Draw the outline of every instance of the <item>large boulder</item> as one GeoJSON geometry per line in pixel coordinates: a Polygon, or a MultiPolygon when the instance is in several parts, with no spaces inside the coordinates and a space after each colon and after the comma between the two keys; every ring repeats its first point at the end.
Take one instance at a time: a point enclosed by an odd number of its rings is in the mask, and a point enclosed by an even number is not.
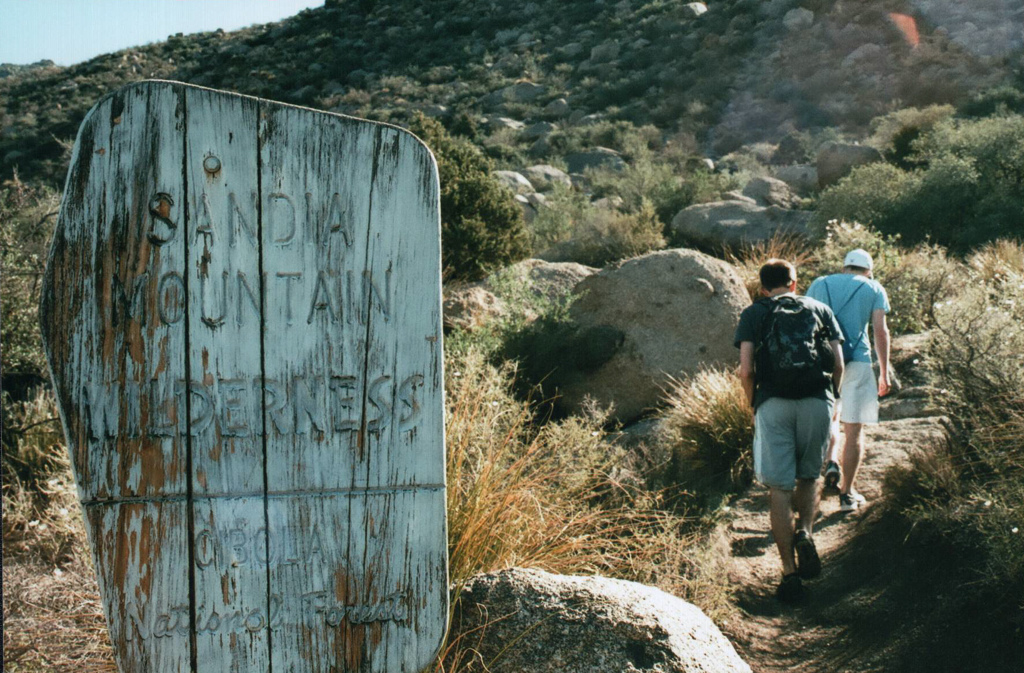
{"type": "Polygon", "coordinates": [[[848,174],[857,166],[883,161],[883,156],[877,149],[869,146],[835,142],[824,145],[819,151],[816,159],[819,187],[823,189],[837,182],[848,174]]]}
{"type": "Polygon", "coordinates": [[[515,568],[473,577],[461,593],[453,618],[452,638],[464,637],[473,644],[473,660],[465,670],[495,673],[745,673],[751,670],[717,627],[698,607],[658,589],[619,579],[554,575],[543,571],[515,568]]]}
{"type": "Polygon", "coordinates": [[[736,248],[767,241],[777,233],[786,233],[805,236],[810,216],[809,212],[792,210],[775,206],[763,206],[746,201],[733,200],[699,204],[685,208],[672,219],[670,229],[674,238],[702,246],[736,248]]]}
{"type": "Polygon", "coordinates": [[[740,312],[751,302],[742,280],[732,265],[693,250],[675,249],[648,253],[604,270],[581,281],[573,292],[579,297],[571,309],[571,316],[578,327],[577,354],[573,354],[574,375],[560,377],[560,404],[569,411],[583,411],[589,396],[603,407],[614,406],[613,415],[624,424],[660,404],[668,378],[694,373],[703,365],[735,365],[739,353],[733,346],[733,335],[740,312]]]}

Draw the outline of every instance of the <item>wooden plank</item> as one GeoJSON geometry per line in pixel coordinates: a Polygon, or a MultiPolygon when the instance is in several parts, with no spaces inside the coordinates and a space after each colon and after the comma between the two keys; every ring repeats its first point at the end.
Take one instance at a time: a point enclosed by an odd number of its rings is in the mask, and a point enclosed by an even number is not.
{"type": "Polygon", "coordinates": [[[430,664],[446,629],[447,603],[438,190],[434,159],[413,136],[395,128],[174,83],[150,82],[129,87],[99,103],[81,130],[45,280],[44,336],[87,519],[115,649],[122,671],[416,671],[430,664]]]}
{"type": "MultiPolygon", "coordinates": [[[[187,446],[184,411],[184,238],[180,233],[183,197],[182,89],[168,85],[128,87],[100,102],[83,123],[69,175],[65,200],[45,276],[41,312],[46,346],[82,501],[89,513],[87,520],[110,632],[128,634],[126,620],[135,619],[125,606],[146,606],[149,615],[166,615],[190,603],[187,555],[187,446]],[[127,500],[139,503],[130,507],[120,505],[127,500]]],[[[123,670],[190,671],[190,632],[182,636],[120,638],[113,643],[123,670]]]]}
{"type": "Polygon", "coordinates": [[[219,671],[225,659],[244,672],[269,669],[269,604],[268,587],[262,397],[262,281],[260,271],[260,226],[257,134],[258,102],[254,99],[186,88],[187,130],[189,327],[189,388],[192,405],[191,453],[195,554],[194,569],[197,670],[219,671]]]}

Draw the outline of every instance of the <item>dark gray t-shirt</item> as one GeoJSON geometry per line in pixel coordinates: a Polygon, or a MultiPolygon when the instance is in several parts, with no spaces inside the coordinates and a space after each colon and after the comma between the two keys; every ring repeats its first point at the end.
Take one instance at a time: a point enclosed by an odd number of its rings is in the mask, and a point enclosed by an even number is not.
{"type": "MultiPolygon", "coordinates": [[[[751,341],[756,346],[761,342],[764,319],[769,315],[770,307],[767,302],[759,301],[747,307],[741,314],[734,338],[734,344],[738,349],[742,341],[751,341]]],[[[828,341],[844,341],[841,328],[832,311],[828,306],[814,299],[803,296],[795,297],[814,311],[820,319],[828,341]]],[[[765,400],[773,396],[771,391],[760,381],[755,370],[755,388],[754,405],[755,409],[765,400]]],[[[821,399],[834,400],[832,386],[827,386],[820,394],[812,396],[821,399]]],[[[777,296],[796,296],[791,293],[777,296]]],[[[769,301],[778,298],[773,296],[769,301]]]]}

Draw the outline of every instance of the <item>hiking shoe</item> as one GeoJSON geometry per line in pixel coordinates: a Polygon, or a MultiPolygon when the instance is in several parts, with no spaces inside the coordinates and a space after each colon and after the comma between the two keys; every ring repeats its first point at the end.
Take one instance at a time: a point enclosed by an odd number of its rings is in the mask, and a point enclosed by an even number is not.
{"type": "Polygon", "coordinates": [[[797,558],[798,574],[801,579],[812,579],[818,577],[821,573],[821,562],[812,538],[805,530],[798,530],[794,538],[794,548],[797,558]]]}
{"type": "Polygon", "coordinates": [[[826,488],[834,489],[837,488],[839,483],[841,474],[839,465],[834,461],[829,461],[826,467],[824,475],[824,484],[826,488]]]}
{"type": "Polygon", "coordinates": [[[840,501],[840,512],[851,512],[857,510],[861,503],[853,495],[840,493],[839,499],[840,501]]]}
{"type": "Polygon", "coordinates": [[[798,573],[792,573],[784,576],[776,591],[776,598],[780,601],[786,603],[794,603],[799,601],[803,595],[803,588],[801,579],[798,573]]]}
{"type": "Polygon", "coordinates": [[[849,494],[857,503],[859,508],[866,504],[866,499],[863,495],[856,491],[851,489],[849,494]]]}

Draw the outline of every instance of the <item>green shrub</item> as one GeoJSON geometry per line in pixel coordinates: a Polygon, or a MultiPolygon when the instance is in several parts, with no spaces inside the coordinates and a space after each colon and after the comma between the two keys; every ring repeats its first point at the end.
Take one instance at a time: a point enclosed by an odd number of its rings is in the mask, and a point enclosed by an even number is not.
{"type": "Polygon", "coordinates": [[[513,200],[511,192],[490,176],[491,164],[471,142],[448,135],[440,123],[418,113],[410,127],[432,150],[437,160],[441,187],[442,235],[442,255],[446,276],[459,279],[479,279],[493,269],[524,258],[528,251],[528,242],[520,211],[513,200]]]}
{"type": "Polygon", "coordinates": [[[874,119],[871,123],[872,135],[868,143],[880,150],[889,162],[904,170],[917,166],[917,163],[909,158],[913,152],[913,143],[924,133],[931,130],[937,123],[951,117],[955,111],[953,107],[948,105],[937,105],[924,108],[905,108],[874,119]]]}
{"type": "Polygon", "coordinates": [[[2,369],[5,376],[20,375],[32,378],[43,376],[46,368],[38,322],[39,292],[48,244],[57,214],[59,197],[53,190],[43,187],[30,186],[19,181],[16,174],[14,179],[0,184],[0,266],[4,279],[0,286],[0,309],[2,316],[0,327],[0,341],[2,345],[2,369]]]}
{"type": "Polygon", "coordinates": [[[901,236],[903,241],[910,244],[929,240],[961,252],[999,237],[1019,236],[1024,218],[1024,116],[1009,115],[978,120],[949,120],[940,122],[912,143],[913,150],[905,160],[919,168],[904,170],[890,164],[874,164],[857,168],[848,176],[822,194],[815,220],[819,226],[832,219],[856,221],[871,225],[886,234],[901,236]]]}

